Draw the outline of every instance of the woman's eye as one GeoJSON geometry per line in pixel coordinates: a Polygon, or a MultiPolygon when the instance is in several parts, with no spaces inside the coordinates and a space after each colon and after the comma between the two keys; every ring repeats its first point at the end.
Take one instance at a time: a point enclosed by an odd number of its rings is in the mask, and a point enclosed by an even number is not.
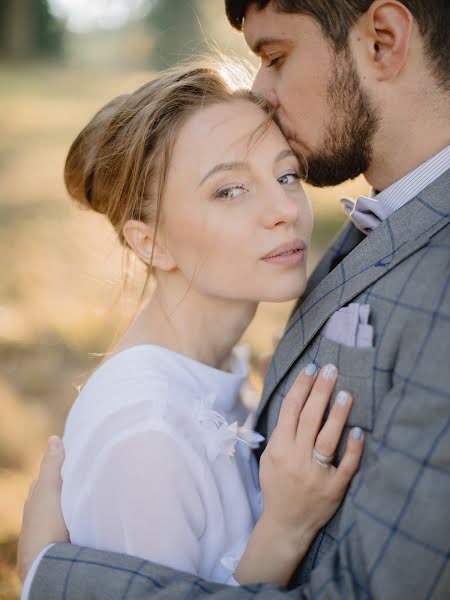
{"type": "Polygon", "coordinates": [[[217,191],[215,195],[215,197],[225,199],[231,199],[236,197],[242,194],[245,190],[246,189],[242,186],[230,186],[232,187],[222,188],[223,189],[217,191]]]}
{"type": "Polygon", "coordinates": [[[283,185],[289,185],[295,183],[296,183],[300,180],[300,176],[299,173],[293,172],[292,173],[288,173],[278,178],[278,182],[283,185]]]}

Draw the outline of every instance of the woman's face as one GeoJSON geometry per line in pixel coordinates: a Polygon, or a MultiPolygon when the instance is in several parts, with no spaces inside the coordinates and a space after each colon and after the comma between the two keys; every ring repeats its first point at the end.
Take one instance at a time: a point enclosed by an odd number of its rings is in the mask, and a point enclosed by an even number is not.
{"type": "Polygon", "coordinates": [[[163,230],[164,242],[186,284],[202,294],[223,299],[251,301],[283,301],[297,298],[304,290],[306,279],[306,260],[312,227],[312,213],[309,201],[301,185],[299,163],[278,127],[273,122],[265,135],[251,139],[252,133],[266,118],[264,111],[248,100],[239,99],[205,108],[194,114],[181,129],[175,145],[163,199],[163,230]]]}

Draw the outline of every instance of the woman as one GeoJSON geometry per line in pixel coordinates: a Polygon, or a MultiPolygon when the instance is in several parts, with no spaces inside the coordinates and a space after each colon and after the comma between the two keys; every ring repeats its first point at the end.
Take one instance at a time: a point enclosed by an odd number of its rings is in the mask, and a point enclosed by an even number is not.
{"type": "Polygon", "coordinates": [[[306,284],[306,259],[312,226],[311,208],[300,182],[302,175],[300,163],[263,105],[212,66],[186,66],[167,71],[133,93],[116,98],[97,113],[73,143],[66,161],[65,180],[70,195],[78,202],[107,216],[124,245],[146,264],[156,283],[154,292],[109,357],[85,384],[67,419],[64,438],[66,458],[63,468],[62,510],[73,543],[137,555],[215,581],[233,584],[266,581],[285,586],[319,528],[333,515],[356,468],[363,448],[360,430],[350,436],[340,467],[323,468],[324,456],[336,448],[352,403],[349,394],[341,391],[320,434],[321,422],[338,374],[331,364],[318,375],[313,364],[303,370],[284,405],[277,428],[261,459],[260,485],[252,450],[263,440],[251,428],[251,416],[241,400],[240,390],[247,377],[247,368],[233,348],[254,316],[259,301],[286,301],[300,296],[306,284]]]}

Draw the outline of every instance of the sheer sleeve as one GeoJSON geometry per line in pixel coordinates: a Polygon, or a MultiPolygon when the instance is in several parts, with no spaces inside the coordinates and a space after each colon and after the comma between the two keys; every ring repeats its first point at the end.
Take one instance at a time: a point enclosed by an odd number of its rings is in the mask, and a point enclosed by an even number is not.
{"type": "Polygon", "coordinates": [[[198,574],[201,558],[199,541],[205,526],[205,515],[199,488],[191,472],[186,454],[171,435],[161,431],[146,431],[132,434],[107,451],[95,478],[95,488],[91,492],[89,500],[90,522],[93,527],[96,546],[133,555],[184,571],[198,574]]]}

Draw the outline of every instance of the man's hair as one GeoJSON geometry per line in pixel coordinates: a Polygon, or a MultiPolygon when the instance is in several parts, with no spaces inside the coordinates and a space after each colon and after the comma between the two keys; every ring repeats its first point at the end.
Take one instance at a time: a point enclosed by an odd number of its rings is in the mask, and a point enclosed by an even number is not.
{"type": "MultiPolygon", "coordinates": [[[[315,19],[325,35],[331,42],[337,51],[347,47],[349,33],[352,27],[356,22],[370,7],[374,0],[225,0],[226,12],[229,22],[235,28],[241,31],[246,11],[253,4],[257,10],[262,10],[271,2],[275,10],[284,13],[309,15],[315,19]]],[[[424,41],[424,48],[438,83],[445,89],[450,91],[450,0],[399,0],[411,13],[417,24],[424,41]]]]}

